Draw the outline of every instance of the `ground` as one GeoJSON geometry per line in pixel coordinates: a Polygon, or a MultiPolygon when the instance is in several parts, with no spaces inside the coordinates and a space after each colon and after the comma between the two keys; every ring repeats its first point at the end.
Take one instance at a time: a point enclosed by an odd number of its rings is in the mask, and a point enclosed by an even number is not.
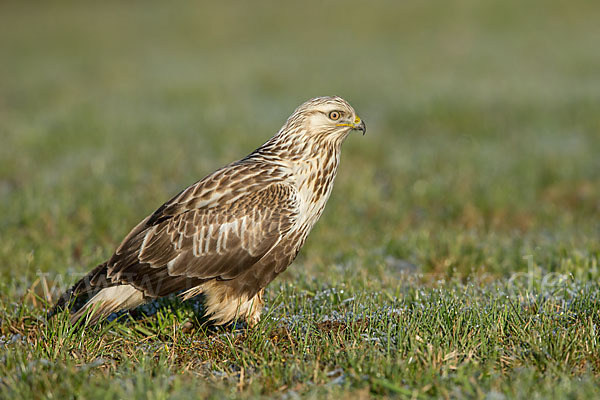
{"type": "Polygon", "coordinates": [[[0,12],[0,398],[161,398],[338,397],[475,398],[590,398],[599,397],[600,249],[600,74],[600,6],[592,1],[462,1],[454,2],[305,2],[292,4],[258,1],[250,7],[232,3],[197,5],[155,2],[45,3],[2,2],[0,12]],[[261,324],[252,330],[240,324],[215,330],[198,322],[198,303],[182,305],[170,299],[151,316],[74,330],[61,318],[45,322],[47,304],[85,272],[108,257],[131,227],[175,193],[222,165],[247,154],[276,132],[295,107],[310,97],[333,94],[345,97],[369,126],[367,136],[352,135],[346,140],[336,186],[324,214],[295,263],[266,292],[268,306],[261,324]]]}

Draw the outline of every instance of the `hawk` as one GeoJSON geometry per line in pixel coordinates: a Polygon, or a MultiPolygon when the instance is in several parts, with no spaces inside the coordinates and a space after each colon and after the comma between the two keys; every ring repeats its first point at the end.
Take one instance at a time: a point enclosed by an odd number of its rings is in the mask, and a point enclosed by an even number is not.
{"type": "Polygon", "coordinates": [[[205,297],[206,316],[216,325],[225,324],[237,318],[245,319],[251,327],[260,320],[264,288],[292,263],[314,225],[321,215],[331,192],[339,163],[342,142],[352,130],[366,131],[366,127],[349,103],[339,96],[314,98],[299,106],[273,137],[246,157],[223,167],[183,190],[132,229],[109,259],[95,268],[60,297],[49,315],[64,309],[71,309],[70,322],[75,322],[85,316],[93,323],[119,310],[130,309],[156,298],[179,292],[184,300],[202,293],[205,297]]]}

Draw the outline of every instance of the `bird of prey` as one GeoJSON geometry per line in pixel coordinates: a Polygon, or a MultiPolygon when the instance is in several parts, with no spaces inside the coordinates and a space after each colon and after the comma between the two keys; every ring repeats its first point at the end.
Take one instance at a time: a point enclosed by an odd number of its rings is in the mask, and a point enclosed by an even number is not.
{"type": "Polygon", "coordinates": [[[342,142],[352,130],[366,131],[366,126],[349,103],[339,96],[314,98],[299,106],[273,137],[246,157],[223,167],[190,186],[165,203],[131,230],[108,260],[98,266],[60,297],[50,315],[64,309],[71,309],[70,319],[72,323],[85,316],[92,324],[118,310],[130,309],[156,298],[179,292],[185,300],[202,293],[205,297],[206,315],[215,325],[225,324],[237,318],[245,319],[251,327],[260,320],[264,288],[292,263],[314,225],[321,215],[331,192],[339,163],[342,142]]]}

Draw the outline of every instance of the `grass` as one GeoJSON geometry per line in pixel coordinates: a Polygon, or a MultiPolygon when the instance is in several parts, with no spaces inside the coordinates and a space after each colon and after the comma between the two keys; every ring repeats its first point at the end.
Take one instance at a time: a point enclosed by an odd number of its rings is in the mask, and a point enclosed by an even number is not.
{"type": "Polygon", "coordinates": [[[285,5],[261,1],[249,8],[232,3],[168,6],[159,2],[0,4],[0,398],[203,398],[298,397],[593,398],[598,396],[599,359],[600,157],[600,54],[597,50],[600,8],[592,1],[479,2],[467,0],[450,4],[439,2],[334,2],[285,5]],[[268,310],[257,329],[237,325],[214,330],[199,323],[195,305],[166,301],[153,316],[76,329],[59,319],[44,321],[47,304],[83,273],[106,259],[131,227],[176,192],[225,163],[243,156],[270,137],[298,104],[312,96],[337,93],[350,101],[370,128],[366,137],[350,136],[346,142],[334,191],[324,214],[294,264],[267,289],[268,310]]]}

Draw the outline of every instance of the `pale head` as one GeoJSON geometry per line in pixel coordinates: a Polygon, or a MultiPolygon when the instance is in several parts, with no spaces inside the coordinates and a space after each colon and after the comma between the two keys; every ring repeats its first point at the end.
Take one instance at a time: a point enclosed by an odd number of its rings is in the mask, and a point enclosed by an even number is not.
{"type": "Polygon", "coordinates": [[[282,131],[297,132],[299,131],[306,135],[323,140],[330,140],[339,141],[346,137],[351,130],[359,130],[365,133],[366,129],[365,123],[360,119],[351,105],[340,97],[333,96],[329,97],[320,97],[309,100],[298,107],[290,117],[282,129],[282,131]]]}

